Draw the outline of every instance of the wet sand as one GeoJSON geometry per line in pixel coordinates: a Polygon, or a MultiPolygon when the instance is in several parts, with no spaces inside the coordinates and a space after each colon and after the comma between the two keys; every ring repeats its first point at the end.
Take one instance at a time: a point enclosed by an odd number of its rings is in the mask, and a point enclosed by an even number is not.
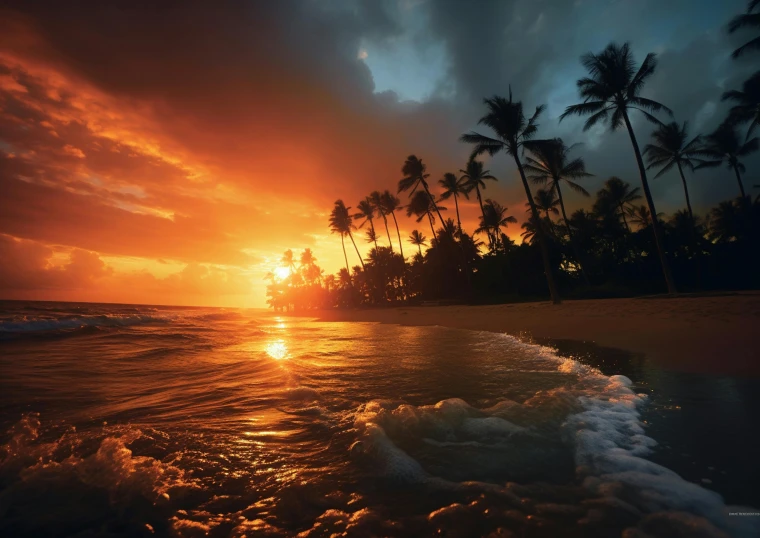
{"type": "Polygon", "coordinates": [[[352,321],[390,323],[406,325],[428,325],[506,333],[526,339],[554,339],[590,342],[600,346],[616,348],[640,354],[665,370],[721,375],[760,377],[760,292],[743,292],[729,295],[686,295],[675,298],[661,296],[615,299],[566,301],[559,305],[543,302],[477,306],[456,305],[320,311],[317,316],[324,321],[352,321]]]}

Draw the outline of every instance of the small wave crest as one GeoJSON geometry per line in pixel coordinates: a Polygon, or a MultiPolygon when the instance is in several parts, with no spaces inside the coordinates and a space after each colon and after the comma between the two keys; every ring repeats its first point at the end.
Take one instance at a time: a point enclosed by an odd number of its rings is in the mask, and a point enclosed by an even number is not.
{"type": "Polygon", "coordinates": [[[41,317],[37,318],[28,316],[0,321],[0,335],[7,335],[46,332],[64,332],[89,328],[121,327],[153,323],[164,323],[170,320],[166,317],[146,314],[103,314],[99,315],[68,316],[55,318],[49,317],[41,317]]]}

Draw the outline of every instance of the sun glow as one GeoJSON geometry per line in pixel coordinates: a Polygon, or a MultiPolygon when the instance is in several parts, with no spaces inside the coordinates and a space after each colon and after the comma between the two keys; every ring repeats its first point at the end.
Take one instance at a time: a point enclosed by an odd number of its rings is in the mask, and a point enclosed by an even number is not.
{"type": "Polygon", "coordinates": [[[273,270],[274,275],[277,280],[281,281],[285,279],[289,276],[291,272],[289,267],[278,267],[273,270]]]}
{"type": "Polygon", "coordinates": [[[271,357],[277,360],[281,360],[287,358],[288,354],[288,350],[286,345],[284,341],[278,340],[279,341],[272,342],[268,344],[265,349],[266,353],[271,357]]]}

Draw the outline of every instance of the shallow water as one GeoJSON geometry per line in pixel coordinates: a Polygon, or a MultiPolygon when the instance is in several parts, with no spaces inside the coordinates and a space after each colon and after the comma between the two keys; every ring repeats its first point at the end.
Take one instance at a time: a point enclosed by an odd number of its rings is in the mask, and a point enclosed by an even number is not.
{"type": "Polygon", "coordinates": [[[0,313],[0,528],[1,536],[591,536],[705,536],[759,536],[760,517],[729,514],[757,512],[760,501],[757,491],[759,440],[755,429],[760,408],[757,381],[678,375],[657,370],[640,358],[568,342],[555,342],[556,349],[522,343],[510,336],[439,328],[316,322],[301,318],[276,317],[261,311],[35,303],[2,303],[0,313]]]}

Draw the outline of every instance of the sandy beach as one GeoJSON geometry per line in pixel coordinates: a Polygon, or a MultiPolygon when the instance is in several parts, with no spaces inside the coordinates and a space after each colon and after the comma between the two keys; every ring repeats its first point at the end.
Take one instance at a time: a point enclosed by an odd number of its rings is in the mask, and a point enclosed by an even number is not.
{"type": "Polygon", "coordinates": [[[318,316],[323,321],[354,321],[389,323],[405,325],[430,325],[506,333],[524,338],[575,340],[642,354],[663,369],[686,372],[741,376],[760,377],[760,292],[744,292],[728,295],[666,297],[662,296],[634,298],[566,301],[559,305],[543,302],[478,306],[433,306],[378,309],[321,311],[318,316]]]}

